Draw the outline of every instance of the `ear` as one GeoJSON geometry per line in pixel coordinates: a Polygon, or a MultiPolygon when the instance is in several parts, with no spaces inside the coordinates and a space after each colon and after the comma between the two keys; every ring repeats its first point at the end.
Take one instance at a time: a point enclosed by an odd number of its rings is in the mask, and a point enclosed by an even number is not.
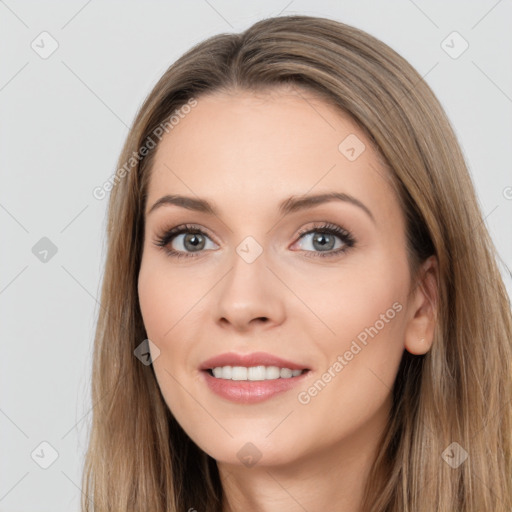
{"type": "Polygon", "coordinates": [[[429,351],[433,342],[434,332],[437,319],[438,293],[438,287],[439,279],[438,264],[436,256],[430,256],[421,266],[418,272],[417,284],[410,299],[410,317],[406,326],[404,343],[406,350],[412,354],[421,355],[429,351]]]}

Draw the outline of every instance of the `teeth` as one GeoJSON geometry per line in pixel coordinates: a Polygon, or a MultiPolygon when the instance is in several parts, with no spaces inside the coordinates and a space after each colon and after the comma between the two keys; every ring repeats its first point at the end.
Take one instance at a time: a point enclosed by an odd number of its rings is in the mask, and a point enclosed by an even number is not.
{"type": "Polygon", "coordinates": [[[251,381],[274,380],[280,378],[289,378],[301,375],[305,370],[292,370],[288,368],[281,368],[274,366],[256,366],[252,367],[230,366],[226,366],[222,367],[217,367],[212,369],[214,377],[229,380],[251,381]]]}

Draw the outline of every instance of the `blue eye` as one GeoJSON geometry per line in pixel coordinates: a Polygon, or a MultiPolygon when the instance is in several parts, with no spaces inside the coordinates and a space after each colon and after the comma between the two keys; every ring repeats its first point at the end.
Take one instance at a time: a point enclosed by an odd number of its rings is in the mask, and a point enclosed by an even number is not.
{"type": "Polygon", "coordinates": [[[315,242],[321,248],[318,252],[312,251],[305,251],[308,252],[312,252],[313,254],[307,256],[318,257],[335,257],[347,251],[347,250],[355,245],[355,239],[348,231],[334,224],[328,223],[325,223],[299,232],[300,240],[310,235],[314,235],[311,239],[314,247],[315,242]],[[342,241],[342,246],[334,250],[333,244],[336,238],[342,241]]]}
{"type": "Polygon", "coordinates": [[[172,257],[194,257],[194,252],[201,252],[205,245],[204,239],[210,239],[205,233],[196,226],[186,224],[170,229],[161,236],[157,238],[156,245],[165,249],[167,254],[172,257]],[[180,250],[170,249],[166,247],[182,234],[186,236],[181,240],[185,248],[192,249],[192,254],[180,250]]]}
{"type": "MultiPolygon", "coordinates": [[[[211,241],[210,237],[201,230],[198,226],[185,224],[172,228],[156,239],[155,245],[159,247],[164,248],[167,255],[174,258],[189,257],[195,257],[203,253],[208,240],[211,241]],[[185,250],[178,250],[167,247],[181,235],[185,235],[181,241],[185,250]]],[[[307,250],[304,252],[313,253],[307,257],[333,257],[345,252],[355,245],[355,240],[351,234],[346,230],[334,224],[328,223],[321,223],[321,224],[299,232],[299,239],[303,239],[310,235],[314,235],[312,238],[313,246],[317,245],[318,250],[311,251],[307,250]],[[342,246],[334,249],[332,242],[335,243],[335,239],[341,240],[342,246]]]]}

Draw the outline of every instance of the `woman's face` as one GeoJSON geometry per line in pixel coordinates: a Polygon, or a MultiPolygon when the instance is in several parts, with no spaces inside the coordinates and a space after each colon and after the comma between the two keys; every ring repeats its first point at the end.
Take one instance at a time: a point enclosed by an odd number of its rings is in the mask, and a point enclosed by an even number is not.
{"type": "Polygon", "coordinates": [[[140,305],[147,334],[152,343],[155,374],[169,409],[193,441],[221,464],[273,465],[312,460],[316,455],[358,457],[375,449],[379,434],[384,430],[391,402],[391,391],[403,352],[417,332],[413,326],[419,299],[415,294],[408,298],[411,282],[406,252],[404,219],[387,172],[379,162],[366,137],[354,122],[311,94],[276,88],[272,93],[256,95],[248,92],[203,96],[160,142],[155,158],[148,190],[144,245],[138,285],[140,305]],[[182,226],[184,231],[164,239],[165,246],[156,245],[169,229],[182,226]],[[187,196],[187,202],[160,201],[164,196],[187,196]],[[339,194],[332,200],[303,201],[324,194],[339,194]],[[214,213],[198,205],[207,200],[214,213]],[[298,375],[284,369],[308,370],[298,375]]]}

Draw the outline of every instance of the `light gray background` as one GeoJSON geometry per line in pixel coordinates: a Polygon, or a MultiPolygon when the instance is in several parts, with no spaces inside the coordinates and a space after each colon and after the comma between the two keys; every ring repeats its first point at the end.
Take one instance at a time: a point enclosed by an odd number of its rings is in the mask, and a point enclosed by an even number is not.
{"type": "MultiPolygon", "coordinates": [[[[92,189],[100,185],[115,171],[116,162],[128,129],[141,102],[168,66],[193,44],[219,32],[240,32],[259,19],[280,14],[305,14],[329,17],[357,26],[386,42],[412,63],[437,94],[455,128],[467,159],[488,227],[503,261],[512,269],[512,115],[512,30],[512,4],[510,0],[451,1],[400,0],[384,2],[355,0],[306,2],[285,0],[237,3],[224,0],[196,0],[189,2],[139,2],[90,1],[47,2],[0,0],[0,43],[3,51],[0,66],[0,167],[3,175],[0,191],[1,254],[0,291],[2,346],[0,361],[1,388],[0,407],[0,512],[79,511],[80,480],[92,405],[89,398],[92,342],[104,259],[104,236],[107,201],[93,198],[92,189]],[[470,44],[467,50],[454,59],[440,45],[455,30],[470,44]],[[50,238],[58,252],[44,264],[31,250],[42,237],[50,238]],[[31,48],[32,41],[48,50],[50,41],[37,36],[47,30],[60,46],[45,60],[31,48]],[[46,441],[59,453],[57,459],[45,470],[34,461],[51,463],[51,449],[39,443],[46,441]]],[[[460,51],[462,40],[451,38],[445,43],[460,51]]],[[[501,267],[510,295],[512,281],[501,267]]]]}

